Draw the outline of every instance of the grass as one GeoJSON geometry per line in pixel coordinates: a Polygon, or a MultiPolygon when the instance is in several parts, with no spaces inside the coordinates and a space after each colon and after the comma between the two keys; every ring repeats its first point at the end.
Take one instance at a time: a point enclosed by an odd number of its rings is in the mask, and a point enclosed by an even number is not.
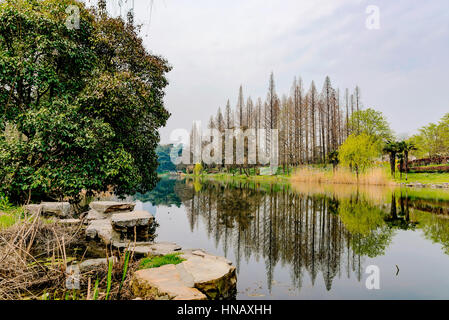
{"type": "Polygon", "coordinates": [[[5,196],[0,194],[0,230],[8,228],[14,225],[23,218],[24,213],[22,208],[16,207],[12,205],[9,201],[8,197],[5,196]]]}
{"type": "Polygon", "coordinates": [[[107,283],[107,287],[106,296],[105,300],[109,300],[109,297],[112,284],[112,272],[114,263],[113,259],[108,259],[108,266],[107,283]]]}
{"type": "Polygon", "coordinates": [[[395,180],[398,182],[405,183],[410,182],[428,184],[449,183],[449,173],[409,173],[408,176],[408,180],[405,180],[405,175],[404,173],[401,180],[398,174],[395,180]]]}
{"type": "Polygon", "coordinates": [[[18,215],[8,212],[0,212],[0,230],[3,229],[9,228],[10,227],[17,223],[20,219],[20,215],[18,215]]]}
{"type": "Polygon", "coordinates": [[[160,267],[164,265],[169,265],[171,264],[176,265],[186,260],[179,257],[180,253],[176,253],[174,254],[169,254],[164,256],[160,256],[145,258],[141,260],[139,265],[139,269],[145,269],[156,268],[160,267]]]}

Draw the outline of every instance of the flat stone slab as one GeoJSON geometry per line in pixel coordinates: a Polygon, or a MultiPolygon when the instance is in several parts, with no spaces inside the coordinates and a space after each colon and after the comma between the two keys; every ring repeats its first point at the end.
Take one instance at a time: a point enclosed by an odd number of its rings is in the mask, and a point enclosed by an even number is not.
{"type": "Polygon", "coordinates": [[[108,214],[101,213],[95,210],[96,209],[90,209],[86,217],[85,218],[86,221],[101,220],[107,219],[108,218],[108,214]]]}
{"type": "Polygon", "coordinates": [[[71,206],[69,202],[44,202],[40,204],[32,204],[24,206],[24,210],[29,214],[41,214],[51,216],[62,217],[60,218],[68,217],[72,213],[71,206]]]}
{"type": "Polygon", "coordinates": [[[150,298],[160,300],[205,300],[208,298],[202,292],[185,282],[181,274],[175,265],[164,265],[164,266],[157,268],[141,270],[134,273],[132,281],[132,287],[134,295],[144,298],[150,298]]]}
{"type": "Polygon", "coordinates": [[[127,249],[132,252],[138,256],[161,256],[175,253],[179,252],[182,248],[176,244],[168,242],[153,243],[145,242],[136,242],[135,245],[131,242],[127,243],[121,242],[112,242],[113,247],[120,249],[127,249]]]}
{"type": "Polygon", "coordinates": [[[42,211],[42,205],[40,204],[29,204],[31,205],[26,205],[23,207],[26,213],[32,215],[40,215],[42,211]]]}
{"type": "Polygon", "coordinates": [[[71,211],[71,206],[69,202],[43,202],[42,204],[41,202],[42,208],[42,213],[45,215],[49,215],[61,217],[66,217],[70,215],[71,211]]]}
{"type": "Polygon", "coordinates": [[[215,256],[207,253],[201,250],[194,250],[183,253],[180,257],[187,260],[181,263],[185,269],[193,278],[196,287],[210,299],[212,300],[222,298],[229,299],[236,295],[236,269],[229,260],[223,257],[215,256]]]}
{"type": "Polygon", "coordinates": [[[106,219],[102,220],[92,220],[86,229],[86,236],[91,239],[94,240],[98,238],[102,240],[105,244],[110,244],[113,236],[113,231],[110,219],[106,219]]]}
{"type": "Polygon", "coordinates": [[[77,268],[79,272],[83,273],[98,269],[103,268],[107,269],[109,264],[108,261],[113,261],[114,263],[118,261],[116,257],[110,257],[109,260],[105,258],[93,259],[86,260],[80,263],[73,264],[67,267],[67,273],[71,273],[72,269],[76,267],[77,268]]]}
{"type": "Polygon", "coordinates": [[[75,263],[67,267],[66,272],[66,286],[68,290],[75,289],[80,289],[81,280],[81,276],[86,273],[89,273],[101,271],[105,271],[108,269],[109,261],[117,262],[117,258],[111,257],[108,259],[104,258],[87,260],[80,263],[75,263]]]}
{"type": "Polygon", "coordinates": [[[208,299],[230,299],[236,296],[236,269],[228,259],[209,254],[202,250],[190,250],[183,251],[180,257],[186,260],[177,265],[166,265],[159,268],[140,270],[135,273],[132,280],[132,287],[135,295],[143,298],[170,299],[195,300],[207,298],[208,299]]]}
{"type": "Polygon", "coordinates": [[[152,245],[151,248],[150,254],[154,256],[161,256],[169,254],[171,254],[179,252],[179,251],[183,248],[174,243],[166,242],[160,242],[152,245]]]}
{"type": "Polygon", "coordinates": [[[81,224],[82,221],[79,219],[60,219],[56,221],[58,224],[69,225],[74,225],[81,224]]]}
{"type": "Polygon", "coordinates": [[[96,202],[91,202],[89,205],[90,208],[95,210],[100,213],[110,213],[122,211],[130,211],[134,210],[135,204],[135,203],[116,202],[112,201],[94,201],[96,202]]]}
{"type": "Polygon", "coordinates": [[[149,212],[145,211],[136,211],[132,212],[122,213],[113,214],[111,220],[113,227],[119,229],[126,229],[136,227],[143,227],[148,226],[154,221],[154,217],[149,212]]]}

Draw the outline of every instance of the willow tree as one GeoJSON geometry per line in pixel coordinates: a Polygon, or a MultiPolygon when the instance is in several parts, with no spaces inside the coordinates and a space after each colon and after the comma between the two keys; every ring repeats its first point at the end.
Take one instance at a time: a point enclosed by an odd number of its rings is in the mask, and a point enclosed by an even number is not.
{"type": "Polygon", "coordinates": [[[375,137],[363,133],[359,135],[352,134],[342,145],[339,149],[339,160],[342,165],[352,168],[356,173],[358,180],[359,174],[364,172],[373,165],[375,158],[379,156],[379,144],[375,137]]]}
{"type": "Polygon", "coordinates": [[[171,68],[163,58],[150,54],[144,47],[135,27],[119,18],[110,18],[104,10],[87,9],[82,2],[74,0],[6,0],[0,3],[0,115],[0,128],[2,133],[7,125],[13,126],[20,134],[20,139],[8,139],[0,133],[0,192],[4,192],[17,201],[26,201],[43,197],[59,199],[65,196],[76,198],[82,189],[89,193],[113,189],[119,195],[151,190],[157,181],[157,159],[155,150],[159,141],[158,129],[166,124],[169,114],[163,105],[164,89],[168,83],[165,75],[171,68]],[[70,28],[66,26],[68,5],[76,5],[80,10],[80,28],[70,28]]]}

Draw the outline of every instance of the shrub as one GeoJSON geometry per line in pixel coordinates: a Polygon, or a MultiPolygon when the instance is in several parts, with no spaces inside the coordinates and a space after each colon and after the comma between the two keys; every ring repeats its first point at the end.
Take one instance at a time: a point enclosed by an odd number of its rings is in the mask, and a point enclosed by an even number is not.
{"type": "Polygon", "coordinates": [[[8,197],[3,194],[0,194],[0,210],[8,210],[12,208],[12,204],[10,202],[8,197]]]}
{"type": "Polygon", "coordinates": [[[432,166],[420,167],[416,167],[410,168],[410,170],[409,171],[413,173],[436,173],[449,172],[449,166],[445,165],[443,166],[432,166]]]}
{"type": "Polygon", "coordinates": [[[200,175],[202,172],[203,168],[201,164],[200,163],[196,163],[198,164],[195,164],[194,171],[194,175],[200,175]]]}
{"type": "Polygon", "coordinates": [[[145,48],[136,28],[119,18],[113,18],[94,10],[88,10],[82,2],[77,0],[9,0],[0,2],[0,192],[6,193],[14,203],[23,202],[27,199],[77,197],[82,189],[88,192],[113,190],[119,195],[146,192],[154,187],[157,181],[157,159],[155,150],[159,141],[158,128],[164,126],[170,115],[163,105],[164,90],[168,83],[165,75],[171,69],[165,60],[152,54],[145,48]],[[67,5],[77,5],[80,9],[80,28],[71,30],[65,26],[67,5]]]}

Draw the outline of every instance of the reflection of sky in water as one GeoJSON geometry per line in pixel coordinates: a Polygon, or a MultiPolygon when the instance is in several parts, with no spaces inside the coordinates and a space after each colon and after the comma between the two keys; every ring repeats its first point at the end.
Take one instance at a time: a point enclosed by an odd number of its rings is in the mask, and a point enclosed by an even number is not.
{"type": "Polygon", "coordinates": [[[153,216],[156,216],[157,209],[158,208],[151,203],[152,202],[144,203],[138,200],[137,201],[136,199],[135,204],[136,202],[135,211],[140,211],[142,210],[150,212],[153,216]]]}

